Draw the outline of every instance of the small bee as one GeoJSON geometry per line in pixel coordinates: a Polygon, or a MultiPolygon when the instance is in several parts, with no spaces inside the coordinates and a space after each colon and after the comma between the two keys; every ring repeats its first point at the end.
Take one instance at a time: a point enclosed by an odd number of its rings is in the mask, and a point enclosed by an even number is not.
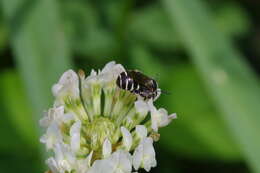
{"type": "Polygon", "coordinates": [[[117,86],[122,89],[127,90],[131,92],[139,95],[143,97],[145,99],[143,100],[152,99],[150,98],[155,99],[157,96],[159,91],[157,82],[153,79],[147,76],[136,70],[128,70],[119,74],[119,75],[116,82],[117,86]]]}

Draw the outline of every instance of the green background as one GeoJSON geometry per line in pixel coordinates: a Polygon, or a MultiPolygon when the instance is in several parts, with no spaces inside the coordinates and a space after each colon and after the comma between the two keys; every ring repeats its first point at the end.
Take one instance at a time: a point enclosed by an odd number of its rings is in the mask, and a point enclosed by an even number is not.
{"type": "Polygon", "coordinates": [[[70,68],[75,70],[82,69],[89,73],[92,68],[102,68],[107,62],[114,60],[129,69],[138,69],[157,80],[161,88],[169,94],[162,94],[156,104],[160,107],[165,107],[170,113],[177,112],[178,118],[168,126],[160,130],[161,138],[159,142],[155,144],[158,166],[150,171],[154,173],[187,172],[253,172],[260,173],[260,84],[259,80],[260,68],[260,53],[259,49],[260,41],[260,2],[252,0],[132,0],[25,0],[0,0],[0,7],[0,151],[0,172],[6,173],[23,172],[30,173],[43,172],[47,169],[44,162],[47,156],[44,146],[39,143],[39,138],[43,132],[37,123],[44,113],[52,104],[51,86],[55,83],[64,71],[70,68]]]}

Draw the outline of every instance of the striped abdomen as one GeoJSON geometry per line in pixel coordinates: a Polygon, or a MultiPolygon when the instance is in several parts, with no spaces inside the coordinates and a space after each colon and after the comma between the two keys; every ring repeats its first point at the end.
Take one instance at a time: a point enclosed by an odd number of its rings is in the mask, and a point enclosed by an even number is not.
{"type": "Polygon", "coordinates": [[[116,82],[118,87],[122,89],[127,90],[131,92],[134,92],[139,90],[139,86],[138,83],[135,82],[134,79],[129,76],[128,75],[126,71],[125,71],[121,73],[120,74],[118,77],[116,82]]]}

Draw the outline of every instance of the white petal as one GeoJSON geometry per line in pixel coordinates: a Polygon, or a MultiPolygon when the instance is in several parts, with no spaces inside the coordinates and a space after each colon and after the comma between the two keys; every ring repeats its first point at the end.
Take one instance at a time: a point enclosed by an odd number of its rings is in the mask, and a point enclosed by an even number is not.
{"type": "Polygon", "coordinates": [[[129,151],[131,149],[132,143],[132,136],[130,132],[124,127],[121,127],[121,131],[123,136],[123,144],[127,151],[129,151]]]}
{"type": "Polygon", "coordinates": [[[58,84],[54,84],[52,87],[52,92],[55,97],[57,97],[61,90],[62,90],[63,86],[64,85],[58,84]]]}
{"type": "Polygon", "coordinates": [[[167,117],[172,120],[172,119],[176,119],[177,118],[177,114],[175,113],[172,114],[167,117]]]}
{"type": "Polygon", "coordinates": [[[51,121],[55,121],[58,123],[56,124],[61,124],[63,122],[64,114],[64,106],[59,106],[57,107],[51,108],[48,112],[48,116],[50,117],[51,121]]]}
{"type": "Polygon", "coordinates": [[[44,113],[44,117],[40,120],[40,125],[44,127],[48,127],[53,121],[56,121],[57,124],[60,124],[62,120],[61,119],[63,118],[64,112],[64,107],[62,106],[60,106],[58,107],[51,108],[48,110],[49,111],[44,113]]]}
{"type": "Polygon", "coordinates": [[[78,76],[73,70],[69,70],[64,73],[63,74],[59,80],[57,84],[53,85],[52,90],[54,96],[57,97],[58,97],[64,94],[64,93],[68,93],[68,92],[72,95],[77,97],[79,93],[79,87],[78,76]]]}
{"type": "Polygon", "coordinates": [[[46,163],[52,172],[53,173],[59,173],[62,171],[60,170],[59,169],[57,163],[53,157],[49,158],[46,160],[46,163]]]}
{"type": "Polygon", "coordinates": [[[104,76],[106,81],[109,81],[116,80],[116,79],[121,72],[125,71],[124,67],[120,64],[116,64],[115,61],[110,61],[112,62],[107,63],[100,73],[100,75],[106,75],[104,76]]]}
{"type": "Polygon", "coordinates": [[[40,119],[39,123],[41,127],[48,127],[50,122],[48,117],[46,116],[45,116],[41,119],[40,119]]]}
{"type": "Polygon", "coordinates": [[[92,77],[97,76],[97,72],[96,71],[92,69],[90,74],[90,78],[92,75],[92,77]]]}
{"type": "Polygon", "coordinates": [[[102,70],[101,73],[109,73],[114,66],[116,65],[115,61],[110,61],[112,62],[107,63],[102,70]]]}
{"type": "Polygon", "coordinates": [[[110,140],[106,138],[103,144],[103,148],[102,153],[104,158],[106,158],[111,154],[112,150],[112,146],[110,141],[108,141],[110,140]]]}
{"type": "Polygon", "coordinates": [[[131,173],[132,169],[132,165],[131,156],[128,152],[121,150],[119,150],[115,152],[110,156],[112,157],[108,158],[109,162],[113,165],[113,173],[131,173]]]}
{"type": "Polygon", "coordinates": [[[136,126],[135,130],[137,135],[138,135],[138,138],[141,139],[145,138],[147,135],[147,128],[143,125],[136,125],[136,126]]]}
{"type": "Polygon", "coordinates": [[[152,138],[148,137],[149,138],[144,138],[140,143],[134,152],[133,157],[133,165],[136,171],[137,170],[140,168],[140,167],[145,169],[148,173],[150,171],[151,167],[155,167],[156,165],[155,153],[152,143],[153,145],[153,141],[152,138]]]}
{"type": "Polygon", "coordinates": [[[71,152],[71,149],[69,145],[62,143],[64,142],[60,142],[55,144],[54,152],[55,154],[55,159],[58,165],[59,169],[60,169],[64,170],[60,172],[62,172],[66,171],[70,172],[71,170],[76,168],[77,167],[76,163],[76,159],[75,155],[71,152]]]}
{"type": "Polygon", "coordinates": [[[96,160],[93,164],[93,166],[89,169],[88,173],[131,173],[132,169],[132,165],[131,156],[128,152],[122,150],[118,150],[108,157],[108,158],[100,160],[96,160]]]}
{"type": "Polygon", "coordinates": [[[64,148],[63,150],[62,148],[62,144],[60,143],[56,143],[55,146],[54,150],[55,156],[55,160],[58,162],[62,161],[63,159],[64,161],[64,154],[66,153],[63,153],[64,148]]]}
{"type": "Polygon", "coordinates": [[[159,127],[163,127],[169,124],[172,120],[172,119],[176,117],[176,114],[171,114],[173,115],[168,116],[168,112],[165,109],[161,108],[158,110],[154,107],[153,103],[150,99],[148,102],[148,103],[151,114],[151,118],[152,124],[151,126],[154,131],[157,132],[159,127]]]}
{"type": "Polygon", "coordinates": [[[93,153],[93,151],[91,151],[87,157],[86,159],[88,167],[89,166],[90,167],[93,153]]]}
{"type": "Polygon", "coordinates": [[[143,163],[144,169],[148,172],[150,171],[151,167],[155,167],[156,166],[155,151],[153,146],[153,142],[152,138],[148,137],[150,138],[146,138],[146,140],[144,140],[144,158],[143,163]]]}
{"type": "Polygon", "coordinates": [[[143,150],[143,145],[141,145],[141,142],[135,150],[133,154],[133,166],[135,170],[138,170],[140,167],[142,162],[143,150]]]}
{"type": "Polygon", "coordinates": [[[75,120],[76,116],[72,113],[67,113],[62,116],[62,120],[64,123],[68,123],[73,120],[75,120]]]}
{"type": "Polygon", "coordinates": [[[159,121],[157,117],[155,116],[157,115],[152,114],[151,117],[152,124],[151,125],[152,129],[156,132],[158,131],[158,123],[159,121]]]}
{"type": "Polygon", "coordinates": [[[57,124],[58,123],[53,122],[48,128],[46,134],[43,135],[40,139],[41,142],[46,144],[47,149],[52,149],[56,143],[62,140],[62,138],[60,130],[57,124]]]}
{"type": "Polygon", "coordinates": [[[81,123],[82,122],[78,121],[76,122],[72,125],[72,126],[70,130],[70,135],[71,139],[70,144],[71,145],[72,151],[77,152],[79,150],[80,146],[80,137],[81,123]]]}
{"type": "Polygon", "coordinates": [[[131,156],[128,152],[122,151],[120,153],[119,160],[119,164],[122,172],[127,173],[131,173],[132,169],[132,161],[131,156]]]}
{"type": "Polygon", "coordinates": [[[88,158],[82,159],[78,159],[77,161],[77,165],[76,172],[79,173],[86,173],[90,167],[92,156],[93,155],[93,151],[86,157],[88,158]]]}
{"type": "Polygon", "coordinates": [[[70,69],[71,70],[69,70],[64,73],[63,74],[59,80],[59,82],[57,83],[64,85],[73,83],[78,82],[78,76],[74,71],[70,69]]]}
{"type": "Polygon", "coordinates": [[[148,113],[149,107],[145,101],[141,100],[137,100],[135,103],[135,105],[136,111],[142,115],[146,115],[148,113]]]}
{"type": "Polygon", "coordinates": [[[113,169],[114,165],[109,159],[104,159],[102,160],[98,160],[94,161],[93,165],[92,166],[88,171],[87,173],[113,173],[113,169]]]}

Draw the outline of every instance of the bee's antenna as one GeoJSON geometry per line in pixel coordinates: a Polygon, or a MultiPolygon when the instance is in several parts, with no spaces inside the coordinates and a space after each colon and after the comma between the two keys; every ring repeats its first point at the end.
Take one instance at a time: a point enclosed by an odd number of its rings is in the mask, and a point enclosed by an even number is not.
{"type": "Polygon", "coordinates": [[[171,92],[159,89],[158,91],[162,93],[163,94],[171,95],[171,92]]]}

